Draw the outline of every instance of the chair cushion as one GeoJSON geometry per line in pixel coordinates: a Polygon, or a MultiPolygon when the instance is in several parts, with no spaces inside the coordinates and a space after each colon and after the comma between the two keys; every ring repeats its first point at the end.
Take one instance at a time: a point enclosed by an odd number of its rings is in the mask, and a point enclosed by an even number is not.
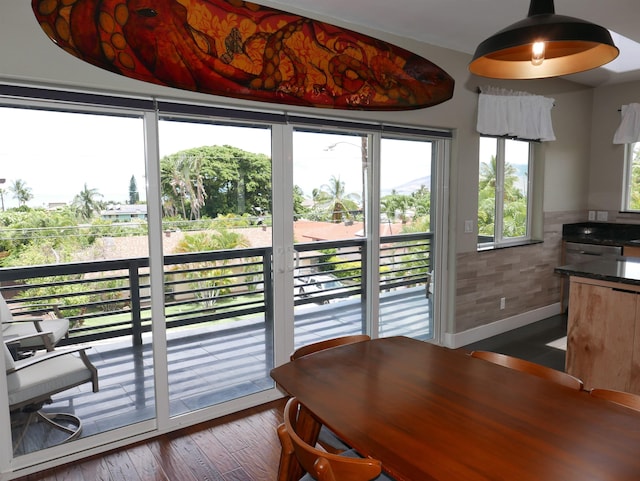
{"type": "Polygon", "coordinates": [[[16,371],[7,375],[8,396],[10,407],[23,404],[31,400],[38,400],[83,383],[92,379],[92,374],[79,356],[70,353],[65,355],[52,358],[20,369],[21,363],[28,363],[31,358],[23,362],[19,361],[15,362],[16,371]]]}
{"type": "MultiPolygon", "coordinates": [[[[353,449],[350,449],[340,454],[340,456],[343,456],[353,458],[362,458],[362,456],[353,449]]],[[[396,481],[392,478],[388,476],[383,472],[377,477],[372,480],[373,481],[396,481]]]]}
{"type": "MultiPolygon", "coordinates": [[[[46,319],[39,322],[42,330],[49,333],[48,337],[54,346],[67,334],[69,327],[69,321],[65,318],[59,319],[46,319]]],[[[3,326],[3,336],[6,338],[10,337],[35,335],[38,332],[33,322],[12,322],[3,326]]],[[[43,346],[42,338],[38,336],[20,341],[21,348],[37,348],[43,346]]]]}
{"type": "Polygon", "coordinates": [[[350,446],[346,445],[339,437],[324,425],[321,428],[318,439],[318,442],[323,446],[330,446],[338,450],[345,451],[350,449],[350,446]]]}

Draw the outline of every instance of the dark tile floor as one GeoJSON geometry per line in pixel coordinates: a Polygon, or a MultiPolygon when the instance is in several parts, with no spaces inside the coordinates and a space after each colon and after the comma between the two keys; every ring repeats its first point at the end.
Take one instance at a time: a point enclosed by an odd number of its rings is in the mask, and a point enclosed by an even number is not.
{"type": "Polygon", "coordinates": [[[565,370],[565,349],[549,346],[553,342],[565,337],[567,332],[567,315],[557,315],[517,329],[474,343],[465,346],[461,348],[466,351],[479,350],[488,350],[521,358],[563,371],[565,370]]]}

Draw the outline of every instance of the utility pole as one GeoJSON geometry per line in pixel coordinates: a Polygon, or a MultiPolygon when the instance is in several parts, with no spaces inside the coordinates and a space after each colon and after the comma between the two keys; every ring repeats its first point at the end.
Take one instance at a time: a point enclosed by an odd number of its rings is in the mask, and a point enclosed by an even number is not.
{"type": "MultiPolygon", "coordinates": [[[[2,212],[6,211],[5,210],[4,199],[4,194],[5,192],[3,188],[0,188],[0,197],[2,212]]],[[[0,178],[0,184],[4,184],[6,181],[6,179],[4,178],[0,178]]]]}

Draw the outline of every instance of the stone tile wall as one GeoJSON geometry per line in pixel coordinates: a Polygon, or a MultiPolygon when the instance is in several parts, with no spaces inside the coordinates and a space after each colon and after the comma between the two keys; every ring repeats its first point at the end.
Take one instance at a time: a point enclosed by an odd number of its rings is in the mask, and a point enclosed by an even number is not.
{"type": "Polygon", "coordinates": [[[455,311],[455,334],[496,321],[560,302],[560,290],[561,278],[553,271],[561,262],[562,224],[585,221],[587,212],[558,212],[544,213],[544,243],[467,253],[457,254],[457,277],[455,311]],[[505,297],[505,309],[500,310],[500,300],[505,297]]]}

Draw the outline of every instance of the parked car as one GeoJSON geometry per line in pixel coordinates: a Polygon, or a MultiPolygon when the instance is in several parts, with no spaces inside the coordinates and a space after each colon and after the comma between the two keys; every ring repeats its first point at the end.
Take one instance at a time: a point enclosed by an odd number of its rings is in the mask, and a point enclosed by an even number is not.
{"type": "Polygon", "coordinates": [[[295,277],[294,286],[294,295],[304,298],[323,296],[337,296],[335,297],[319,299],[316,303],[323,304],[327,304],[331,302],[337,302],[340,297],[347,297],[339,294],[344,294],[349,292],[346,286],[335,276],[328,274],[313,274],[308,276],[295,277]]]}

